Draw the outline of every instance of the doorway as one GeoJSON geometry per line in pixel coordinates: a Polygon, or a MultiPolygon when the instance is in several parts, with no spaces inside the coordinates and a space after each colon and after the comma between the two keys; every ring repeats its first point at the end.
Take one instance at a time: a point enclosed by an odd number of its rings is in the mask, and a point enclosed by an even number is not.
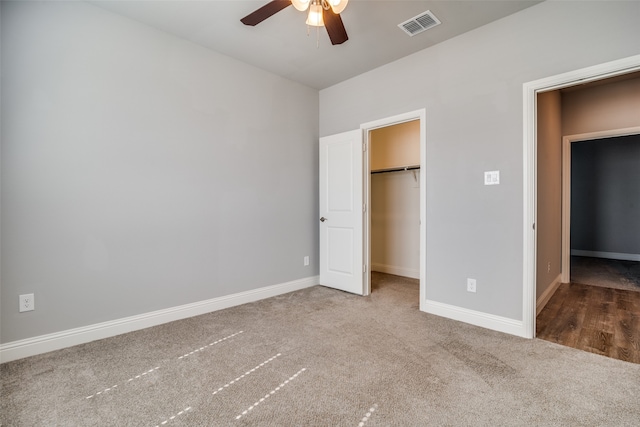
{"type": "Polygon", "coordinates": [[[563,137],[562,198],[562,283],[568,283],[573,280],[585,284],[596,283],[588,278],[594,276],[588,267],[606,267],[607,262],[590,261],[586,258],[610,259],[624,261],[640,261],[640,225],[636,218],[640,217],[636,199],[640,189],[638,176],[640,157],[638,150],[640,146],[640,127],[629,128],[567,136],[563,137]],[[577,272],[579,277],[572,277],[577,272]]]}
{"type": "Polygon", "coordinates": [[[393,287],[406,288],[415,292],[415,304],[418,305],[419,273],[420,211],[419,207],[420,193],[420,120],[413,120],[369,131],[368,153],[370,168],[370,245],[371,261],[370,276],[372,293],[393,287]]]}
{"type": "Polygon", "coordinates": [[[364,224],[364,249],[366,264],[369,268],[364,277],[365,296],[372,292],[372,282],[378,283],[392,282],[402,283],[419,282],[419,307],[422,311],[426,293],[425,271],[426,261],[426,148],[425,109],[360,125],[363,132],[365,154],[363,168],[365,201],[364,224]]]}
{"type": "MultiPolygon", "coordinates": [[[[528,83],[524,85],[525,137],[525,148],[524,152],[525,164],[524,170],[525,174],[524,246],[525,256],[523,304],[523,319],[525,336],[533,338],[536,334],[536,320],[538,295],[536,285],[536,279],[541,269],[550,270],[549,264],[537,254],[538,245],[539,219],[537,210],[539,193],[538,184],[538,146],[537,109],[538,95],[555,90],[601,80],[634,72],[640,70],[640,55],[636,56],[528,83]]],[[[557,285],[562,282],[559,277],[557,285]]],[[[563,276],[565,270],[563,265],[563,276]]]]}
{"type": "Polygon", "coordinates": [[[419,177],[419,309],[425,312],[426,302],[426,284],[425,280],[426,252],[426,111],[423,109],[363,124],[356,130],[344,132],[320,138],[319,204],[320,244],[320,284],[343,291],[365,296],[371,294],[371,168],[369,150],[371,131],[407,122],[417,121],[419,125],[419,167],[422,172],[419,177]]]}

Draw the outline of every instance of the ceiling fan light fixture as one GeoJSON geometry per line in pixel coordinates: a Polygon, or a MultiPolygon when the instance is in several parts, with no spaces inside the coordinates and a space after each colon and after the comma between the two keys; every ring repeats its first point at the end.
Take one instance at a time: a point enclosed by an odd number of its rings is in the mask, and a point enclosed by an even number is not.
{"type": "Polygon", "coordinates": [[[329,3],[332,9],[335,14],[339,14],[346,8],[348,1],[349,0],[328,0],[329,3]]]}
{"type": "Polygon", "coordinates": [[[292,5],[299,11],[304,11],[309,7],[311,0],[291,0],[292,5]]]}
{"type": "Polygon", "coordinates": [[[348,0],[272,0],[241,19],[240,20],[244,25],[255,26],[260,23],[291,5],[294,5],[296,10],[305,12],[309,8],[306,21],[308,36],[312,26],[316,27],[317,39],[317,47],[319,47],[320,27],[325,27],[332,45],[339,45],[347,41],[349,38],[340,15],[337,11],[343,10],[347,4],[348,0]]]}
{"type": "Polygon", "coordinates": [[[313,3],[309,8],[309,12],[308,17],[305,23],[310,26],[320,27],[324,26],[323,13],[323,8],[321,4],[313,3]]]}

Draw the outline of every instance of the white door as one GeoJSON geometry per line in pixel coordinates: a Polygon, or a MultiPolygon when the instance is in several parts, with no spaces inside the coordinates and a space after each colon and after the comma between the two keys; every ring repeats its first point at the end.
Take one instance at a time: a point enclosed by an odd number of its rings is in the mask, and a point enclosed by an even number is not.
{"type": "Polygon", "coordinates": [[[357,130],[326,137],[320,138],[320,169],[319,173],[320,207],[320,284],[326,286],[361,295],[364,295],[363,230],[363,143],[361,130],[357,130]]]}

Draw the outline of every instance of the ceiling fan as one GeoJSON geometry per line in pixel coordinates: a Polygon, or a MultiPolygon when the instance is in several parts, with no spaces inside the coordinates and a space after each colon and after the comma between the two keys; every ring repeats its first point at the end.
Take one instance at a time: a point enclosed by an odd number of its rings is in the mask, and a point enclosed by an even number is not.
{"type": "Polygon", "coordinates": [[[348,0],[273,0],[241,19],[241,22],[246,25],[252,26],[256,25],[292,4],[297,10],[302,11],[309,9],[308,17],[306,23],[310,26],[320,27],[324,26],[333,45],[341,44],[348,40],[348,37],[343,23],[340,14],[346,7],[348,0]]]}

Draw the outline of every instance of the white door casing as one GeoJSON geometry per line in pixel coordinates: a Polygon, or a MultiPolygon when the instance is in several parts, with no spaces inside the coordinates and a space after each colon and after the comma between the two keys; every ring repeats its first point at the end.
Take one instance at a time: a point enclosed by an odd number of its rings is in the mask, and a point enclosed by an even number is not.
{"type": "Polygon", "coordinates": [[[360,129],[320,138],[320,163],[319,178],[320,208],[319,216],[320,238],[320,284],[329,287],[360,295],[364,295],[363,279],[365,275],[363,237],[363,144],[362,131],[360,129]]]}

